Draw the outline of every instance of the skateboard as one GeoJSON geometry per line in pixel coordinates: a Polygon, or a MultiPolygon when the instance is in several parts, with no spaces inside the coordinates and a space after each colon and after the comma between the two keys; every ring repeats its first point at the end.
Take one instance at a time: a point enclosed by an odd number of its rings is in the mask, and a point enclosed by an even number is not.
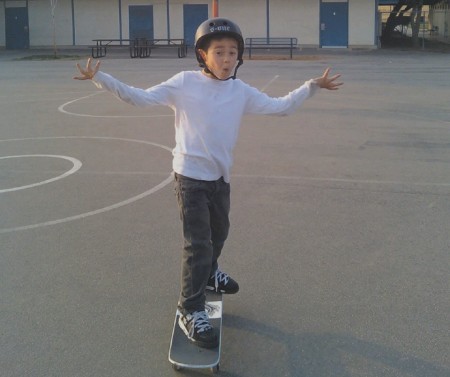
{"type": "Polygon", "coordinates": [[[219,339],[219,343],[218,347],[211,349],[202,348],[190,342],[179,326],[178,321],[180,313],[176,312],[169,352],[169,360],[175,370],[179,371],[185,368],[192,369],[210,369],[214,374],[219,372],[220,355],[221,347],[222,315],[222,294],[206,291],[206,309],[211,324],[217,332],[219,339]]]}

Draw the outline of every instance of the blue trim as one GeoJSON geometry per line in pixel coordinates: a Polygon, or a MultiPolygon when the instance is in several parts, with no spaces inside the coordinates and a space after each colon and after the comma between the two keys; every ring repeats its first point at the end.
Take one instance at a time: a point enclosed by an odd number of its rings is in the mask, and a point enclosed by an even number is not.
{"type": "MultiPolygon", "coordinates": [[[[119,12],[119,37],[121,41],[123,36],[122,29],[122,13],[121,8],[122,10],[122,5],[121,0],[118,0],[119,12]]],[[[122,45],[122,42],[121,43],[122,45]]]]}
{"type": "Polygon", "coordinates": [[[398,2],[398,0],[378,0],[378,5],[396,5],[398,2]]]}
{"type": "MultiPolygon", "coordinates": [[[[379,18],[378,8],[379,2],[381,0],[376,0],[375,3],[374,16],[375,20],[374,24],[374,43],[379,49],[380,45],[379,44],[381,35],[379,35],[378,36],[379,30],[378,31],[380,19],[379,18]]],[[[380,33],[381,34],[381,30],[380,33]]]]}
{"type": "Polygon", "coordinates": [[[75,19],[74,10],[75,12],[74,4],[74,0],[71,0],[71,4],[72,18],[72,43],[74,47],[76,44],[76,32],[75,23],[75,19]]]}
{"type": "Polygon", "coordinates": [[[168,0],[166,0],[166,4],[167,22],[167,39],[171,39],[170,34],[170,9],[169,11],[170,3],[169,5],[170,1],[168,0]]]}

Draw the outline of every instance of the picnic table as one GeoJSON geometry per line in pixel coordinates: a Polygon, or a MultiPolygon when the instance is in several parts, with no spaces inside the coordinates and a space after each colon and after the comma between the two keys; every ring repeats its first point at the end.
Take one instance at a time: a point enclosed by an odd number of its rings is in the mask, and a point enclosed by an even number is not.
{"type": "Polygon", "coordinates": [[[93,58],[100,58],[106,56],[108,50],[119,48],[129,48],[130,58],[148,58],[151,54],[151,50],[157,48],[176,48],[178,53],[178,58],[184,58],[187,54],[187,46],[184,39],[151,39],[143,38],[125,39],[103,38],[101,39],[93,39],[94,45],[89,46],[93,58]]]}

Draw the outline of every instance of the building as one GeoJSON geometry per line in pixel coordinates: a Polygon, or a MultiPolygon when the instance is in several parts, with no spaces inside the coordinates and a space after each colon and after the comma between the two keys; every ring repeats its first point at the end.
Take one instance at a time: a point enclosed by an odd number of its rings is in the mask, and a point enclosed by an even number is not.
{"type": "Polygon", "coordinates": [[[450,0],[441,0],[436,3],[430,7],[430,11],[429,18],[431,29],[433,30],[434,34],[440,37],[447,39],[449,36],[450,12],[450,0]]]}
{"type": "Polygon", "coordinates": [[[296,37],[300,47],[341,48],[376,48],[378,44],[377,0],[195,0],[57,0],[53,19],[50,0],[0,0],[0,48],[13,49],[22,49],[56,45],[61,47],[66,46],[84,46],[92,44],[92,39],[106,38],[127,39],[142,34],[148,38],[175,39],[182,38],[192,45],[194,32],[200,22],[216,14],[231,19],[239,24],[245,37],[296,37]]]}

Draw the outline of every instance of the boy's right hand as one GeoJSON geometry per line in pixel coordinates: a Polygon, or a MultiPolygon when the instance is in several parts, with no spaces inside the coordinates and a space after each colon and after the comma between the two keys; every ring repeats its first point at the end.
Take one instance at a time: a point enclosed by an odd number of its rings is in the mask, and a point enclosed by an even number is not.
{"type": "Polygon", "coordinates": [[[327,68],[321,77],[314,79],[316,83],[320,88],[324,88],[330,90],[338,90],[340,86],[344,84],[341,82],[334,82],[342,75],[338,74],[337,74],[331,77],[328,76],[331,68],[327,68]]]}
{"type": "Polygon", "coordinates": [[[76,65],[78,69],[81,74],[81,76],[74,76],[73,79],[80,80],[89,80],[93,78],[98,71],[100,66],[100,61],[98,60],[95,65],[93,69],[91,66],[91,58],[88,58],[86,66],[84,70],[78,63],[76,65]]]}

